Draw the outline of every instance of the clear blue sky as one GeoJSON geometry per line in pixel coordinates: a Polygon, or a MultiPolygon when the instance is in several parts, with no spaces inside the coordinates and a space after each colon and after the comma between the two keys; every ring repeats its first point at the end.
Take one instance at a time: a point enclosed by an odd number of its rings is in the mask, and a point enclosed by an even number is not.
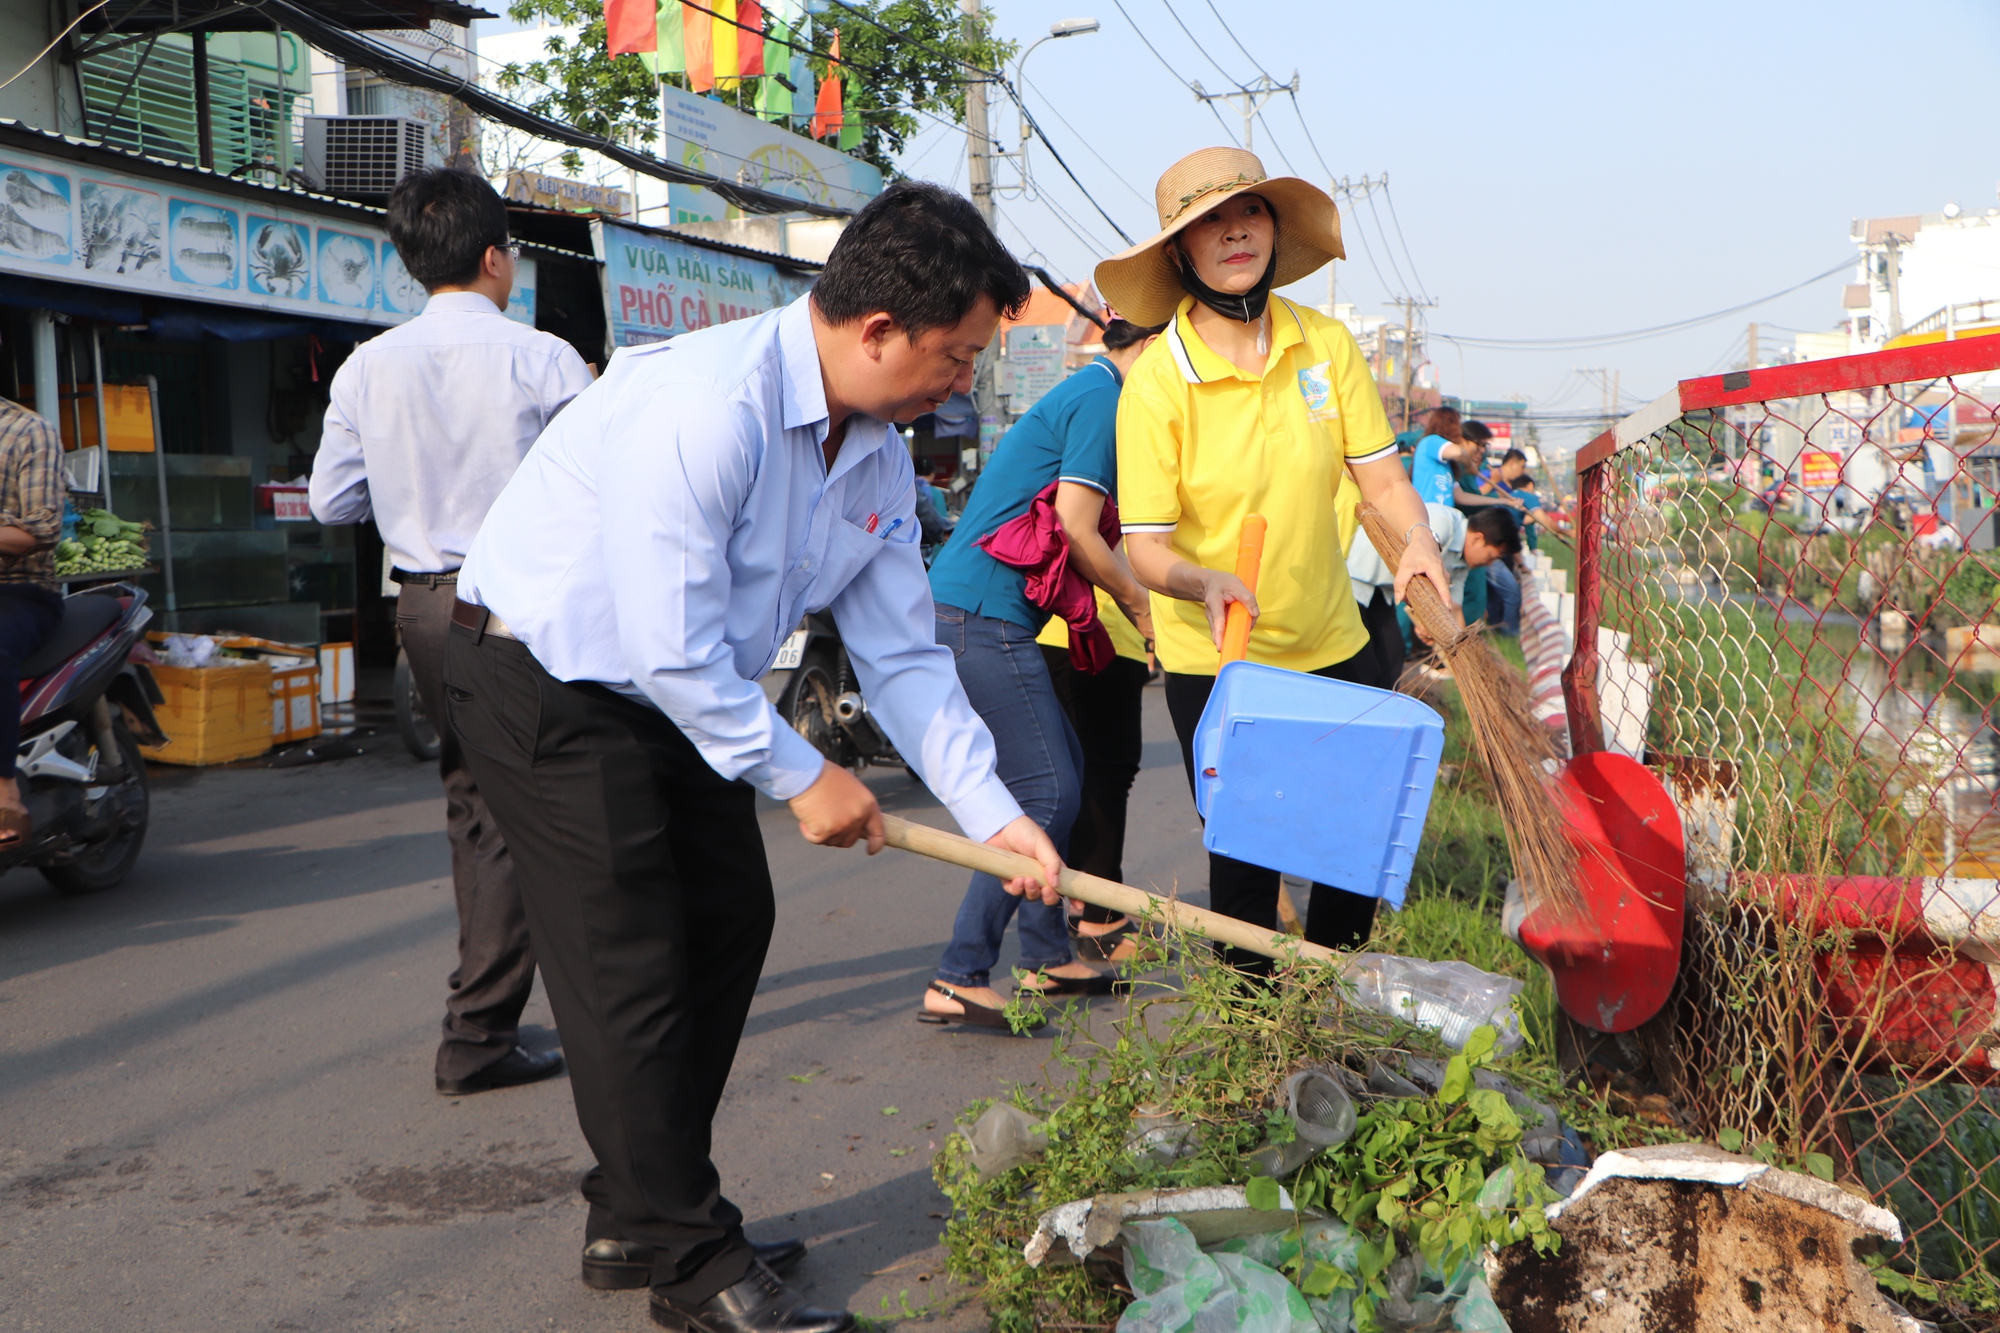
{"type": "MultiPolygon", "coordinates": [[[[1969,212],[2000,206],[1990,74],[2000,56],[2000,8],[1967,0],[1916,0],[1896,6],[1854,3],[1488,4],[1122,0],[1129,20],[1111,0],[994,0],[1000,33],[1026,44],[1060,17],[1098,17],[1101,32],[1045,43],[1027,66],[1029,106],[1090,191],[1135,238],[1157,229],[1150,194],[1159,171],[1188,150],[1225,141],[1224,128],[1145,48],[1142,30],[1179,75],[1214,91],[1263,69],[1282,82],[1300,73],[1299,107],[1333,175],[1389,175],[1407,253],[1386,211],[1345,210],[1351,260],[1339,266],[1341,295],[1373,314],[1417,279],[1440,304],[1428,314],[1433,330],[1505,339],[1623,331],[1707,313],[1788,287],[1852,256],[1850,219],[1938,210],[1953,200],[1969,212]],[[1353,234],[1359,229],[1376,253],[1372,268],[1353,234]],[[1224,31],[1218,8],[1249,55],[1224,31]]],[[[1479,398],[1524,395],[1539,407],[1595,408],[1602,393],[1570,373],[1577,366],[1618,368],[1627,402],[1650,400],[1679,379],[1740,364],[1747,320],[1816,331],[1838,320],[1841,274],[1797,294],[1689,332],[1623,346],[1554,352],[1434,349],[1443,389],[1479,398]]],[[[1002,197],[1003,234],[1023,253],[1036,248],[1063,277],[1080,278],[1117,242],[1113,233],[1037,144],[1033,175],[1047,202],[1002,197]]],[[[1278,98],[1254,131],[1269,169],[1326,176],[1287,98],[1278,98]]],[[[903,165],[912,174],[964,185],[963,136],[934,130],[913,143],[903,165]]],[[[996,105],[995,130],[1011,141],[1017,116],[996,105]]],[[[1323,277],[1296,289],[1301,299],[1324,301],[1323,277]]]]}

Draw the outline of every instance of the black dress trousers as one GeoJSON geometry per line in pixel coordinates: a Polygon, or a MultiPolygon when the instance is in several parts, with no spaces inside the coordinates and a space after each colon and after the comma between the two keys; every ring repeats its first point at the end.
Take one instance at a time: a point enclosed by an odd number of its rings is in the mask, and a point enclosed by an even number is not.
{"type": "Polygon", "coordinates": [[[580,1128],[599,1162],[583,1183],[591,1207],[587,1239],[616,1237],[656,1247],[653,1286],[676,1300],[696,1304],[744,1277],[752,1259],[739,1210],[723,1196],[711,1155],[711,1129],[764,961],[775,918],[772,887],[750,786],[721,778],[665,715],[598,685],[560,683],[519,642],[452,626],[443,676],[449,720],[513,854],[533,945],[563,1042],[580,1128]]]}

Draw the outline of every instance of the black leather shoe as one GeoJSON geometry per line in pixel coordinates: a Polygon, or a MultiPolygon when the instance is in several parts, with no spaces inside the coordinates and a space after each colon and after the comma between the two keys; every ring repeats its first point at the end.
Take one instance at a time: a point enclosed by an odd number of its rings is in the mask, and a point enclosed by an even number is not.
{"type": "Polygon", "coordinates": [[[517,1046],[498,1061],[464,1078],[449,1079],[439,1076],[436,1080],[436,1091],[443,1096],[462,1096],[499,1088],[523,1085],[549,1078],[563,1070],[564,1062],[561,1052],[553,1051],[537,1054],[517,1046]]]}
{"type": "Polygon", "coordinates": [[[689,1306],[654,1292],[650,1297],[649,1313],[654,1323],[680,1333],[852,1333],[859,1327],[852,1313],[811,1307],[761,1263],[754,1263],[745,1278],[699,1305],[689,1306]]]}
{"type": "MultiPolygon", "coordinates": [[[[585,1285],[598,1290],[626,1290],[650,1286],[654,1249],[641,1243],[604,1238],[591,1243],[583,1250],[581,1275],[585,1285]]],[[[795,1268],[807,1253],[807,1246],[800,1239],[790,1238],[767,1243],[750,1242],[755,1258],[775,1272],[783,1273],[795,1268]]]]}

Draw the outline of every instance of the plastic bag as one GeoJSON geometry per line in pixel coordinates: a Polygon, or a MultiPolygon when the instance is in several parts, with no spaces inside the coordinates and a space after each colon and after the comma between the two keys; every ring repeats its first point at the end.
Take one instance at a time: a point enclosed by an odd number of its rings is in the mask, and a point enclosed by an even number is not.
{"type": "Polygon", "coordinates": [[[1498,1031],[1498,1049],[1505,1054],[1518,1048],[1524,1039],[1513,1000],[1525,989],[1522,981],[1487,972],[1460,961],[1436,962],[1375,953],[1354,954],[1344,970],[1358,1005],[1436,1033],[1446,1045],[1459,1050],[1478,1027],[1491,1025],[1498,1031]]]}
{"type": "Polygon", "coordinates": [[[219,650],[219,644],[215,638],[203,635],[170,634],[165,639],[160,656],[167,665],[186,668],[204,668],[215,663],[219,650]]]}
{"type": "Polygon", "coordinates": [[[1353,1281],[1323,1297],[1306,1297],[1306,1303],[1321,1333],[1355,1333],[1353,1304],[1358,1288],[1360,1236],[1337,1218],[1304,1223],[1301,1232],[1272,1232],[1229,1240],[1214,1247],[1216,1251],[1237,1253],[1277,1270],[1299,1257],[1301,1251],[1314,1264],[1329,1264],[1347,1274],[1353,1281]]]}
{"type": "Polygon", "coordinates": [[[971,1145],[971,1157],[976,1170],[985,1178],[997,1175],[1044,1154],[1047,1144],[1045,1123],[1019,1107],[1008,1103],[996,1103],[984,1111],[965,1134],[971,1145]]]}
{"type": "Polygon", "coordinates": [[[1137,1298],[1127,1307],[1118,1322],[1117,1333],[1320,1333],[1303,1295],[1279,1271],[1237,1252],[1204,1253],[1183,1223],[1170,1219],[1126,1224],[1126,1277],[1137,1298]]]}

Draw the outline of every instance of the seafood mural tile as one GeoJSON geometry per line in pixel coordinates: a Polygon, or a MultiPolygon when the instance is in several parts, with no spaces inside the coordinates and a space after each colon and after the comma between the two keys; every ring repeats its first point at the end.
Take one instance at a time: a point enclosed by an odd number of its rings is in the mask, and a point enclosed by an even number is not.
{"type": "Polygon", "coordinates": [[[80,254],[83,268],[89,272],[158,279],[165,273],[165,204],[160,194],[84,177],[79,184],[80,254]]]}
{"type": "Polygon", "coordinates": [[[370,239],[321,227],[318,233],[318,298],[325,303],[357,309],[371,309],[375,304],[376,270],[376,244],[370,239]]]}
{"type": "Polygon", "coordinates": [[[240,217],[236,211],[178,198],[169,200],[169,241],[171,278],[177,283],[233,290],[240,287],[240,217]]]}
{"type": "Polygon", "coordinates": [[[39,171],[0,159],[0,252],[44,263],[66,265],[72,260],[72,187],[68,175],[39,171]]]}
{"type": "Polygon", "coordinates": [[[253,293],[291,299],[306,300],[311,298],[311,239],[308,227],[287,220],[250,214],[246,220],[248,288],[253,293]]]}
{"type": "Polygon", "coordinates": [[[381,243],[381,288],[383,308],[397,314],[413,315],[420,313],[427,299],[425,291],[408,272],[393,244],[386,241],[381,243]]]}

